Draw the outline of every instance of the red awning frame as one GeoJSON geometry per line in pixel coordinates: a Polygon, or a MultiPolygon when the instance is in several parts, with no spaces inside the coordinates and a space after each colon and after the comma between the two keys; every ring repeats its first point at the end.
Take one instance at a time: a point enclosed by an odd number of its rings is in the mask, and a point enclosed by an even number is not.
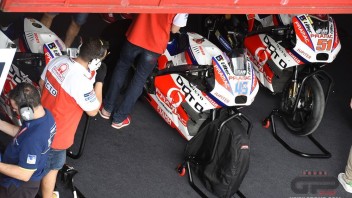
{"type": "Polygon", "coordinates": [[[205,14],[277,14],[281,13],[292,14],[305,13],[338,14],[352,14],[352,0],[0,0],[1,4],[0,9],[5,12],[61,12],[104,13],[182,13],[205,14]]]}

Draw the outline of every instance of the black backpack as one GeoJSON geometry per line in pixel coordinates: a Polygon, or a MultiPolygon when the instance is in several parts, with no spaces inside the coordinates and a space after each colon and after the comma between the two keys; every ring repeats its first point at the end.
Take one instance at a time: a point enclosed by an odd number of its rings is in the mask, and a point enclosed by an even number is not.
{"type": "MultiPolygon", "coordinates": [[[[187,144],[185,153],[186,155],[186,160],[192,164],[198,177],[208,190],[219,197],[231,197],[238,192],[238,195],[243,196],[238,190],[249,168],[250,150],[249,133],[251,126],[249,120],[239,113],[231,115],[227,113],[222,113],[219,118],[209,123],[198,132],[187,144]],[[247,121],[246,125],[242,121],[247,121]],[[247,125],[247,130],[245,127],[247,125]]],[[[199,192],[199,189],[194,189],[199,193],[204,197],[205,195],[199,192]]],[[[190,181],[193,188],[194,188],[194,184],[190,181]]],[[[189,167],[189,175],[191,171],[189,167]]]]}

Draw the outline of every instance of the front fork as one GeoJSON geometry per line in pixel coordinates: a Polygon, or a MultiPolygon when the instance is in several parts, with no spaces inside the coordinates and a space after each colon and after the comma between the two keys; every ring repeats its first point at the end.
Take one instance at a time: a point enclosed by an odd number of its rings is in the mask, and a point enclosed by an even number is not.
{"type": "Polygon", "coordinates": [[[289,93],[289,98],[293,98],[293,97],[297,96],[298,86],[298,72],[297,65],[294,69],[294,72],[293,77],[291,81],[291,89],[290,89],[291,91],[289,93]]]}
{"type": "Polygon", "coordinates": [[[299,79],[298,72],[298,66],[296,66],[293,73],[293,77],[291,81],[291,86],[288,98],[294,98],[294,105],[293,112],[295,112],[297,108],[299,103],[299,99],[302,93],[302,91],[308,79],[314,76],[321,82],[327,82],[323,84],[321,83],[322,86],[324,91],[325,100],[325,104],[326,104],[331,90],[334,83],[334,82],[331,76],[326,72],[324,70],[311,68],[311,69],[315,69],[313,71],[308,74],[304,76],[302,80],[299,79]]]}

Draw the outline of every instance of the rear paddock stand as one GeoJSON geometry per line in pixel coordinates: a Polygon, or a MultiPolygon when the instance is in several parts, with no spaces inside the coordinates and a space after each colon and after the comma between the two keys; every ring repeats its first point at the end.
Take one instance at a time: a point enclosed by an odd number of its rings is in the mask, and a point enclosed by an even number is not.
{"type": "Polygon", "coordinates": [[[326,150],[311,134],[307,136],[316,147],[318,147],[321,152],[322,150],[322,153],[318,154],[307,153],[300,151],[297,150],[288,145],[278,134],[277,132],[275,123],[274,118],[276,116],[280,118],[283,116],[278,109],[274,109],[268,117],[262,123],[265,128],[268,128],[271,122],[272,129],[272,133],[276,140],[280,143],[288,150],[293,153],[302,157],[309,158],[329,158],[331,157],[331,153],[326,150]]]}

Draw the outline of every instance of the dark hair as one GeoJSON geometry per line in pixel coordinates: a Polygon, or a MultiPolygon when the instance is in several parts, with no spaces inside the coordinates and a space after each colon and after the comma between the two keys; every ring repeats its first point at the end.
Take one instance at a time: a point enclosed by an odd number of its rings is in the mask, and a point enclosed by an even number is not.
{"type": "Polygon", "coordinates": [[[106,50],[110,47],[109,46],[108,42],[98,38],[94,38],[90,37],[92,38],[83,39],[82,44],[82,45],[80,48],[79,57],[88,62],[92,60],[97,58],[99,59],[103,58],[104,55],[106,50]]]}
{"type": "Polygon", "coordinates": [[[19,83],[16,87],[9,92],[9,98],[15,101],[15,102],[18,107],[24,106],[25,105],[35,107],[39,106],[41,103],[41,97],[39,91],[36,87],[29,83],[19,83]]]}

